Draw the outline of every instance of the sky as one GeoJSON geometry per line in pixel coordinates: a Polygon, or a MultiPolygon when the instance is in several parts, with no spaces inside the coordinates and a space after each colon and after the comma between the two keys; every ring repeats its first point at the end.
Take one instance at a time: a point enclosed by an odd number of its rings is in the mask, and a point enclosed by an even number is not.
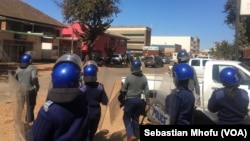
{"type": "MultiPolygon", "coordinates": [[[[120,0],[119,9],[122,11],[115,16],[114,15],[114,20],[111,26],[144,26],[152,28],[151,36],[187,36],[198,37],[200,40],[200,50],[211,49],[214,45],[215,42],[220,42],[224,40],[228,41],[229,43],[233,43],[235,32],[235,30],[229,28],[229,26],[224,22],[226,17],[226,13],[223,13],[224,9],[224,5],[227,0],[120,0]]],[[[57,20],[61,22],[63,21],[61,10],[52,0],[22,0],[25,2],[44,13],[57,20]]]]}

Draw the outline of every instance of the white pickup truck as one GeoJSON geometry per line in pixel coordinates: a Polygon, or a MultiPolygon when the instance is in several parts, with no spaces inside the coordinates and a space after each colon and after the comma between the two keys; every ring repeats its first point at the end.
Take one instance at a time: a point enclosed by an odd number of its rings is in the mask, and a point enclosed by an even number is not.
{"type": "MultiPolygon", "coordinates": [[[[229,66],[232,66],[237,68],[242,76],[243,80],[241,82],[239,87],[246,90],[248,93],[250,98],[250,67],[247,65],[238,61],[220,60],[210,60],[206,62],[206,63],[204,71],[204,75],[203,80],[199,82],[200,84],[200,92],[201,90],[200,99],[200,105],[197,106],[196,110],[202,113],[209,119],[213,122],[216,122],[217,118],[217,115],[208,111],[207,107],[208,101],[210,98],[213,91],[214,90],[218,88],[223,87],[221,83],[220,84],[220,79],[219,74],[222,69],[229,66]]],[[[170,117],[164,112],[165,110],[165,99],[168,94],[170,94],[171,90],[175,88],[171,75],[170,76],[167,72],[166,74],[158,75],[159,76],[150,75],[146,74],[149,83],[149,87],[152,93],[151,94],[151,107],[147,114],[148,119],[153,123],[163,125],[169,124],[169,121],[170,117]]],[[[249,122],[250,120],[250,103],[248,107],[249,111],[248,115],[246,118],[249,122]]],[[[124,82],[124,76],[121,81],[124,82]]]]}
{"type": "MultiPolygon", "coordinates": [[[[218,88],[222,87],[224,86],[220,83],[220,79],[219,75],[222,69],[226,68],[224,67],[232,66],[238,69],[242,77],[242,80],[239,87],[247,91],[250,98],[250,67],[247,65],[243,63],[238,61],[220,60],[211,60],[206,62],[204,73],[204,77],[203,81],[200,82],[200,88],[201,93],[200,97],[201,105],[196,109],[201,111],[208,116],[209,116],[209,118],[213,120],[217,120],[217,119],[216,115],[209,112],[207,108],[208,101],[210,98],[213,91],[218,88]]],[[[249,121],[250,115],[250,105],[249,103],[248,108],[249,110],[248,115],[247,117],[249,121]]]]}
{"type": "Polygon", "coordinates": [[[207,61],[211,60],[215,60],[216,59],[208,58],[193,58],[189,60],[188,64],[190,65],[195,69],[198,80],[203,80],[204,76],[205,65],[207,61]]]}

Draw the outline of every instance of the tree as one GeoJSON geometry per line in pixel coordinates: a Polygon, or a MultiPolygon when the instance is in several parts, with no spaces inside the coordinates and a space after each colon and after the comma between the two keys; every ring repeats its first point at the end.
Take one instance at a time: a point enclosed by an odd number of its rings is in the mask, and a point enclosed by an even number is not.
{"type": "MultiPolygon", "coordinates": [[[[238,45],[242,47],[247,44],[249,44],[250,40],[250,17],[248,16],[240,16],[239,31],[239,36],[238,45]]],[[[227,14],[225,21],[226,24],[229,25],[230,28],[235,29],[236,29],[236,1],[238,0],[228,0],[224,6],[224,10],[223,12],[227,14]]]]}
{"type": "Polygon", "coordinates": [[[80,33],[76,31],[74,31],[76,35],[78,35],[84,43],[84,44],[88,46],[88,51],[90,55],[92,51],[95,44],[95,42],[98,38],[98,36],[102,35],[110,26],[110,25],[113,21],[114,16],[115,16],[122,11],[117,7],[121,0],[54,0],[57,5],[62,8],[63,18],[64,18],[64,22],[69,23],[78,22],[81,27],[82,32],[84,33],[80,33]]]}
{"type": "Polygon", "coordinates": [[[219,43],[220,42],[216,43],[216,45],[215,49],[211,49],[210,52],[211,55],[218,58],[219,56],[219,58],[223,58],[227,60],[235,59],[231,57],[235,56],[234,55],[235,51],[235,46],[232,44],[228,43],[228,41],[224,40],[223,41],[219,43]]]}

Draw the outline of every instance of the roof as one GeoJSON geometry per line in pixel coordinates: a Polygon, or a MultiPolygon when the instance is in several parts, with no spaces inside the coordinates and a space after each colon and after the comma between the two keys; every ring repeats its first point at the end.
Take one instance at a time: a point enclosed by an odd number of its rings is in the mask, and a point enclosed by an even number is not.
{"type": "Polygon", "coordinates": [[[132,29],[132,30],[136,28],[141,29],[145,29],[150,31],[153,30],[149,27],[145,26],[112,26],[107,29],[108,30],[118,30],[116,29],[121,30],[123,30],[132,29]]]}
{"type": "Polygon", "coordinates": [[[0,5],[0,16],[4,16],[3,17],[16,19],[28,21],[36,23],[40,23],[48,25],[58,26],[61,27],[65,27],[65,25],[49,16],[38,10],[26,3],[21,0],[1,0],[0,5]]]}
{"type": "Polygon", "coordinates": [[[235,65],[236,64],[240,64],[241,62],[240,61],[228,60],[221,60],[213,59],[211,60],[210,60],[206,63],[210,62],[212,63],[215,62],[217,64],[232,65],[233,63],[235,65]]]}
{"type": "Polygon", "coordinates": [[[127,38],[127,37],[120,34],[116,32],[113,32],[105,31],[105,35],[106,34],[110,36],[113,36],[118,37],[129,40],[129,38],[127,38]]]}

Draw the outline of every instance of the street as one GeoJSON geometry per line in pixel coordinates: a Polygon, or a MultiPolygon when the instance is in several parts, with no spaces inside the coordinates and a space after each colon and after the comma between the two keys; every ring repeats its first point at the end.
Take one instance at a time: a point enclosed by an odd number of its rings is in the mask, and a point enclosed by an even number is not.
{"type": "MultiPolygon", "coordinates": [[[[98,81],[104,84],[105,90],[107,93],[110,100],[108,107],[102,105],[102,115],[99,126],[99,129],[96,135],[96,140],[99,141],[108,141],[106,140],[112,141],[123,140],[126,138],[125,134],[125,130],[122,119],[123,113],[123,109],[119,107],[119,104],[117,98],[117,93],[119,92],[121,85],[121,77],[126,75],[130,73],[130,68],[123,66],[111,66],[107,67],[103,66],[98,68],[98,81]]],[[[14,121],[13,120],[13,107],[14,103],[11,101],[13,100],[10,92],[16,89],[9,86],[11,86],[6,79],[1,79],[0,84],[1,89],[0,90],[0,136],[5,137],[6,141],[13,141],[14,136],[15,132],[13,128],[14,121]]],[[[52,63],[48,63],[46,64],[34,64],[38,67],[39,81],[41,86],[37,98],[37,105],[35,109],[35,116],[42,105],[43,105],[47,95],[48,89],[50,85],[50,79],[51,69],[54,64],[52,63]]],[[[164,67],[154,68],[145,68],[143,63],[142,71],[146,74],[162,74],[166,73],[168,69],[168,65],[166,63],[164,67]]],[[[196,119],[196,124],[206,124],[205,117],[199,112],[197,112],[195,117],[196,119]]],[[[146,117],[141,124],[150,124],[146,117]]],[[[140,121],[143,119],[140,117],[140,121]]]]}

